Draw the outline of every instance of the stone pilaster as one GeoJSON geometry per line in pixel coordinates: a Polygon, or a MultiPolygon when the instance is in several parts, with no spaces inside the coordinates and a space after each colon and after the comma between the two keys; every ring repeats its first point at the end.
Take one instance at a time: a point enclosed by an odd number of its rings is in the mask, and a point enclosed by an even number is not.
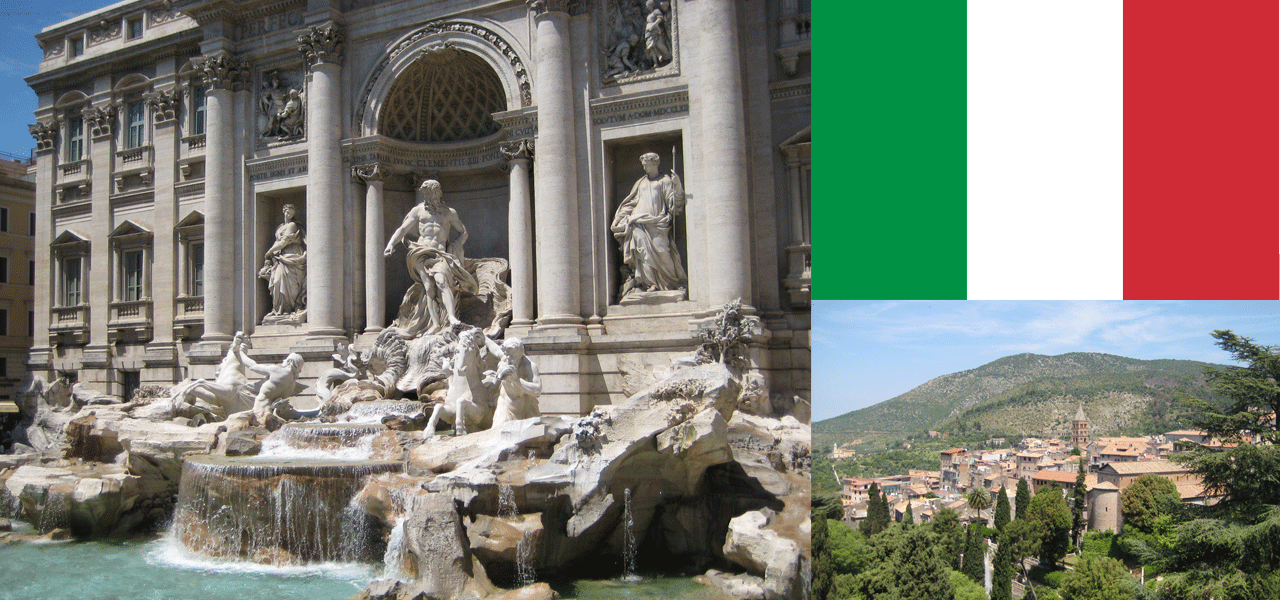
{"type": "Polygon", "coordinates": [[[534,166],[535,219],[541,232],[536,241],[538,324],[541,328],[562,329],[581,329],[577,184],[576,139],[574,126],[579,120],[575,114],[569,22],[569,2],[565,0],[529,0],[528,5],[535,16],[537,80],[535,100],[538,112],[539,131],[537,140],[539,159],[534,166]]]}
{"type": "MultiPolygon", "coordinates": [[[[87,155],[93,166],[90,176],[91,214],[92,223],[89,227],[88,234],[91,242],[87,269],[82,266],[82,302],[88,304],[89,340],[86,349],[86,359],[91,352],[100,357],[109,356],[108,324],[110,317],[110,303],[116,300],[120,288],[111,284],[119,267],[113,263],[109,235],[112,229],[110,194],[112,190],[112,166],[114,161],[115,105],[110,103],[85,108],[82,114],[90,142],[87,155]]],[[[105,384],[111,375],[96,373],[82,378],[81,381],[92,381],[94,377],[105,384]]]]}
{"type": "Polygon", "coordinates": [[[235,216],[236,196],[234,171],[236,167],[234,138],[235,132],[234,92],[242,90],[249,76],[249,67],[246,59],[223,53],[205,57],[198,63],[207,89],[206,100],[205,255],[204,331],[202,342],[230,342],[234,331],[235,288],[235,216]]]}
{"type": "Polygon", "coordinates": [[[376,333],[385,328],[385,258],[383,254],[382,241],[384,237],[383,198],[383,173],[379,164],[357,166],[352,168],[352,176],[366,185],[365,202],[365,242],[364,247],[365,257],[365,308],[366,316],[365,333],[376,333]]]}
{"type": "Polygon", "coordinates": [[[500,150],[509,161],[509,205],[508,209],[509,257],[511,276],[512,326],[527,327],[533,324],[534,311],[533,262],[533,241],[529,163],[533,156],[534,142],[531,138],[501,143],[500,150]]]}
{"type": "Polygon", "coordinates": [[[702,77],[701,122],[704,143],[702,184],[708,239],[715,240],[717,250],[708,255],[709,305],[714,308],[739,298],[747,305],[752,304],[748,196],[746,182],[746,139],[736,9],[735,0],[702,0],[702,19],[699,27],[702,77]]]}
{"type": "Polygon", "coordinates": [[[308,333],[315,338],[345,336],[344,265],[343,241],[344,219],[344,176],[340,151],[341,64],[343,53],[343,32],[334,23],[327,23],[321,26],[313,26],[297,38],[299,52],[303,53],[309,72],[307,100],[307,133],[308,167],[306,231],[308,235],[307,286],[308,333]]]}
{"type": "Polygon", "coordinates": [[[29,129],[37,143],[35,205],[34,209],[38,220],[34,242],[34,258],[36,265],[33,305],[34,317],[33,345],[28,358],[30,370],[47,377],[50,361],[49,349],[50,345],[49,330],[52,304],[56,293],[56,287],[52,278],[53,268],[50,247],[53,229],[51,223],[54,192],[53,187],[56,162],[57,121],[50,120],[29,125],[29,129]]]}
{"type": "MultiPolygon", "coordinates": [[[[147,289],[146,295],[152,298],[153,348],[173,343],[173,329],[170,325],[175,315],[174,296],[179,287],[176,268],[178,263],[174,258],[177,202],[156,205],[154,241],[152,250],[154,258],[151,270],[151,287],[147,289]]],[[[158,90],[146,96],[153,118],[154,190],[172,190],[175,185],[178,141],[178,92],[158,90]]]]}

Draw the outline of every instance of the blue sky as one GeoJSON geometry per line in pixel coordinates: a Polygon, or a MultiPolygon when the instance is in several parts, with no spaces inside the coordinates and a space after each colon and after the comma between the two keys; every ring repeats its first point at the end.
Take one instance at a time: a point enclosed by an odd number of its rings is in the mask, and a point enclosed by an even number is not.
{"type": "Polygon", "coordinates": [[[1280,302],[1244,301],[1189,301],[1175,302],[1107,301],[1078,302],[1066,301],[943,301],[889,302],[815,301],[813,305],[813,419],[821,420],[884,401],[939,376],[974,368],[1005,356],[1025,352],[1054,355],[1071,352],[1102,352],[1141,359],[1184,359],[1230,364],[1228,355],[1215,346],[1209,332],[1226,328],[1263,344],[1280,346],[1280,302]]]}
{"type": "Polygon", "coordinates": [[[56,1],[16,0],[0,0],[0,108],[0,152],[27,157],[35,144],[27,129],[27,125],[35,120],[33,115],[37,102],[36,96],[23,81],[25,77],[36,73],[42,56],[34,36],[43,28],[82,14],[117,3],[110,0],[60,0],[56,1]]]}

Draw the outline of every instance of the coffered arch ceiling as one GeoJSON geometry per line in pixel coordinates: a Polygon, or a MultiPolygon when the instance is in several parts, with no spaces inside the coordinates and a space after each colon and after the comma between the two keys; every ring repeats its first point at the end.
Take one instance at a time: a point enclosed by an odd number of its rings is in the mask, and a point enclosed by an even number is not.
{"type": "Polygon", "coordinates": [[[425,53],[397,77],[379,114],[378,133],[399,140],[431,143],[456,142],[485,137],[497,132],[501,128],[490,115],[506,110],[506,94],[498,76],[484,59],[469,52],[458,50],[425,53]]]}

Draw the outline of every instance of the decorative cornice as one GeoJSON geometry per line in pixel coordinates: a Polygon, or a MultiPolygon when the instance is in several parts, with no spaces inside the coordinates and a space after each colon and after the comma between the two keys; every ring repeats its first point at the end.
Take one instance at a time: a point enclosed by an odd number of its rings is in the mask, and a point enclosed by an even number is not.
{"type": "Polygon", "coordinates": [[[689,109],[689,92],[684,89],[660,94],[616,99],[599,100],[592,102],[590,109],[593,125],[604,125],[644,119],[665,115],[686,114],[689,109]]]}
{"type": "Polygon", "coordinates": [[[551,13],[570,13],[570,0],[527,0],[529,10],[536,16],[540,16],[551,13]]]}
{"type": "Polygon", "coordinates": [[[340,65],[342,61],[344,42],[344,34],[341,28],[331,22],[320,26],[312,26],[297,38],[298,50],[303,53],[304,61],[309,69],[321,63],[340,65]]]}
{"type": "Polygon", "coordinates": [[[116,108],[114,104],[109,104],[104,107],[87,107],[81,113],[84,120],[88,125],[92,138],[98,138],[110,136],[112,135],[116,120],[116,108]]]}
{"type": "Polygon", "coordinates": [[[250,67],[248,59],[223,53],[210,56],[203,56],[193,61],[203,77],[204,83],[211,89],[222,89],[234,91],[245,89],[250,77],[250,67]]]}
{"type": "Polygon", "coordinates": [[[47,41],[46,43],[42,44],[45,59],[63,55],[65,48],[65,43],[62,39],[47,41]]]}
{"type": "Polygon", "coordinates": [[[159,90],[144,94],[144,98],[152,109],[154,122],[156,125],[176,121],[178,111],[179,99],[180,94],[177,90],[169,91],[159,90]]]}
{"type": "Polygon", "coordinates": [[[56,145],[58,133],[56,120],[48,123],[39,122],[28,125],[29,132],[35,139],[37,146],[37,152],[52,151],[56,145]]]}
{"type": "Polygon", "coordinates": [[[506,141],[499,143],[499,150],[508,160],[527,159],[532,159],[534,155],[534,139],[530,138],[516,140],[506,141]]]}
{"type": "Polygon", "coordinates": [[[169,22],[177,18],[178,13],[175,9],[175,2],[172,0],[164,0],[157,5],[151,7],[149,11],[149,21],[151,25],[157,25],[169,22]]]}
{"type": "Polygon", "coordinates": [[[382,181],[385,175],[379,163],[366,164],[353,166],[351,169],[353,179],[366,185],[376,181],[382,181]]]}

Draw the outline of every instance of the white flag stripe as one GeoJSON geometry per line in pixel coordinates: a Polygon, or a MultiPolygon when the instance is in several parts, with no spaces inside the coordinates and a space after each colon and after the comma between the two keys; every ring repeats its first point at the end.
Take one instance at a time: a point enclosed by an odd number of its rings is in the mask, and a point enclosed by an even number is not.
{"type": "Polygon", "coordinates": [[[968,0],[968,241],[968,299],[1122,299],[1123,139],[1123,2],[1112,0],[968,0]]]}

